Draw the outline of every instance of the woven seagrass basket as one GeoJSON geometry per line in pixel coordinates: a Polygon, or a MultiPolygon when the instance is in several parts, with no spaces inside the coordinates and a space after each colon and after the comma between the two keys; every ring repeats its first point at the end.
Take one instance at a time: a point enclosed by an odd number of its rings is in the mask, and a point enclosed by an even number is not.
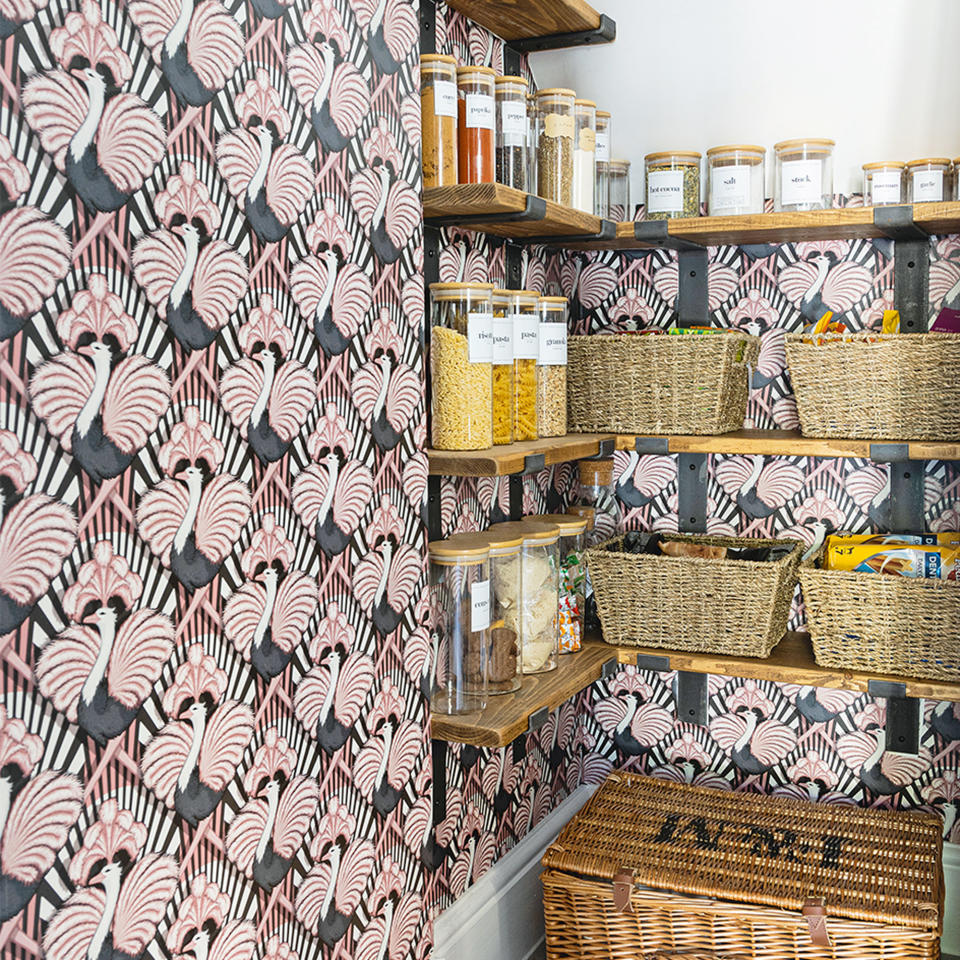
{"type": "Polygon", "coordinates": [[[941,822],[935,815],[807,803],[793,799],[709,790],[620,772],[612,774],[545,852],[542,878],[548,960],[632,960],[650,953],[708,953],[759,960],[936,960],[944,906],[941,822]],[[825,931],[830,946],[814,943],[825,931]]]}
{"type": "Polygon", "coordinates": [[[798,541],[674,534],[666,534],[663,539],[739,548],[772,546],[786,543],[794,546],[793,552],[778,560],[763,562],[742,560],[677,557],[627,553],[607,548],[623,546],[621,536],[586,550],[589,572],[605,641],[611,644],[672,648],[676,650],[758,657],[767,657],[785,633],[803,545],[798,541]]]}
{"type": "Polygon", "coordinates": [[[602,432],[713,435],[743,428],[749,389],[747,368],[756,364],[760,340],[742,333],[724,334],[673,336],[641,336],[633,334],[579,336],[569,338],[567,375],[568,429],[572,432],[602,432]]]}
{"type": "Polygon", "coordinates": [[[805,436],[831,438],[959,440],[960,432],[960,334],[934,333],[926,334],[865,334],[847,342],[841,336],[827,338],[830,342],[823,345],[802,342],[801,333],[786,336],[786,350],[790,377],[795,392],[802,432],[805,436]]]}
{"type": "Polygon", "coordinates": [[[802,564],[799,573],[816,662],[822,666],[864,670],[954,682],[960,680],[960,582],[933,579],[911,578],[876,573],[819,569],[817,565],[824,556],[825,548],[802,564]]]}

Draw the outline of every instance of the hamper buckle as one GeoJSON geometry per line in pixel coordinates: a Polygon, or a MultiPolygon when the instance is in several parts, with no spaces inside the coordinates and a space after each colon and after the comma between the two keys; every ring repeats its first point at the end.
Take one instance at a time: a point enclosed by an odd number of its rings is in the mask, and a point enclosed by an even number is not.
{"type": "Polygon", "coordinates": [[[827,925],[827,912],[822,898],[808,898],[803,905],[802,914],[807,919],[811,941],[814,945],[827,947],[831,946],[827,925]]]}
{"type": "Polygon", "coordinates": [[[615,875],[613,879],[613,898],[615,911],[620,914],[627,913],[632,913],[631,896],[634,885],[634,879],[632,874],[623,872],[615,875]]]}

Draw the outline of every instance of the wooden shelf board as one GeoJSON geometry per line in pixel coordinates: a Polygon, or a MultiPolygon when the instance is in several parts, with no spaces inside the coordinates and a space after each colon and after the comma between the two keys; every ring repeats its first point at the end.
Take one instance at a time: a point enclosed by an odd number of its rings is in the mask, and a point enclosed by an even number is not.
{"type": "Polygon", "coordinates": [[[542,219],[497,220],[498,216],[521,216],[527,207],[528,194],[500,184],[485,183],[426,188],[423,193],[423,215],[426,222],[442,220],[455,227],[459,218],[482,218],[462,225],[466,229],[519,240],[542,237],[595,236],[601,232],[603,221],[598,217],[545,200],[546,213],[542,219]],[[491,221],[481,220],[485,216],[491,216],[491,221]]]}
{"type": "MultiPolygon", "coordinates": [[[[761,455],[776,456],[849,457],[871,459],[871,445],[885,442],[855,439],[821,439],[804,437],[798,431],[778,430],[743,430],[725,434],[710,436],[673,435],[666,437],[617,435],[616,448],[622,450],[634,450],[637,439],[667,442],[666,452],[761,455]]],[[[960,443],[929,441],[902,441],[907,446],[908,459],[926,460],[931,459],[960,460],[960,443]]],[[[900,441],[888,441],[899,445],[900,441]]]]}
{"type": "Polygon", "coordinates": [[[530,715],[544,707],[552,711],[601,677],[602,668],[605,663],[617,659],[617,650],[601,641],[587,641],[580,652],[558,656],[558,667],[549,673],[523,676],[521,689],[512,694],[490,697],[486,708],[482,712],[453,716],[432,712],[431,717],[431,735],[434,739],[464,743],[487,747],[503,747],[528,730],[530,715]]]}
{"type": "Polygon", "coordinates": [[[570,434],[563,437],[541,439],[494,447],[478,451],[445,451],[428,449],[429,474],[445,476],[469,476],[476,477],[509,475],[526,471],[527,457],[542,455],[544,468],[555,464],[595,456],[599,453],[603,442],[615,440],[613,434],[570,434]]]}
{"type": "Polygon", "coordinates": [[[584,0],[448,0],[448,6],[452,7],[505,40],[519,40],[551,35],[596,30],[600,25],[600,14],[584,0]]]}

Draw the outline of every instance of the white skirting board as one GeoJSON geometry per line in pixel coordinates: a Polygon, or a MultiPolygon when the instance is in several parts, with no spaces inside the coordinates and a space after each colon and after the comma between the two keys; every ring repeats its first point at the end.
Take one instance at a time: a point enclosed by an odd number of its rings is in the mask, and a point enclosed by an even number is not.
{"type": "MultiPolygon", "coordinates": [[[[517,846],[502,858],[475,884],[436,919],[433,960],[530,960],[541,945],[544,935],[541,892],[539,879],[542,854],[563,827],[594,792],[595,786],[581,786],[565,800],[517,846]]],[[[943,857],[945,885],[944,928],[941,949],[943,954],[960,956],[960,845],[945,843],[943,857]]]]}
{"type": "Polygon", "coordinates": [[[435,920],[432,960],[531,960],[544,940],[542,896],[540,884],[541,860],[546,848],[595,791],[596,787],[585,785],[576,789],[515,847],[493,865],[494,866],[435,920]]]}

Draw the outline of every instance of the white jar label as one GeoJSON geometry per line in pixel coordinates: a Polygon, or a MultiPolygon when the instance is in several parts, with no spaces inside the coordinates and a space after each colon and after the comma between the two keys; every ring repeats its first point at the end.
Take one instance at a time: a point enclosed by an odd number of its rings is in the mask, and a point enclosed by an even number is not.
{"type": "Polygon", "coordinates": [[[537,316],[533,314],[514,314],[513,319],[513,331],[514,359],[521,360],[537,360],[539,348],[538,329],[539,321],[537,316]]]}
{"type": "Polygon", "coordinates": [[[553,322],[547,322],[539,324],[539,364],[545,366],[564,366],[567,362],[567,330],[565,324],[553,322]]]}
{"type": "Polygon", "coordinates": [[[744,207],[750,204],[751,168],[747,165],[730,165],[711,169],[711,188],[709,210],[711,215],[726,209],[744,207]]]}
{"type": "Polygon", "coordinates": [[[480,128],[492,130],[495,128],[495,102],[492,96],[481,94],[467,94],[465,98],[466,102],[465,111],[467,128],[480,128]]]}
{"type": "Polygon", "coordinates": [[[471,597],[471,632],[478,632],[488,629],[490,624],[490,584],[488,580],[474,582],[470,587],[471,597]]]}
{"type": "Polygon", "coordinates": [[[652,171],[647,174],[648,181],[647,198],[647,211],[653,213],[683,211],[683,170],[666,170],[664,171],[652,171]]]}
{"type": "Polygon", "coordinates": [[[610,158],[610,144],[609,131],[606,130],[602,131],[597,131],[595,135],[596,151],[596,160],[600,162],[608,162],[610,158]]]}
{"type": "Polygon", "coordinates": [[[512,317],[495,317],[493,321],[493,364],[498,365],[507,365],[512,364],[514,357],[514,349],[513,345],[514,327],[512,317]]]}
{"type": "Polygon", "coordinates": [[[505,142],[511,145],[520,145],[525,141],[527,130],[527,121],[525,103],[505,101],[500,103],[500,117],[501,129],[505,142]]]}
{"type": "Polygon", "coordinates": [[[436,115],[457,118],[457,87],[456,82],[436,80],[434,84],[434,102],[436,115]]]}
{"type": "Polygon", "coordinates": [[[492,363],[493,355],[493,343],[492,318],[490,314],[469,313],[468,318],[468,362],[473,363],[492,363]]]}
{"type": "Polygon", "coordinates": [[[814,159],[810,160],[786,161],[782,163],[781,182],[781,204],[785,206],[801,204],[819,203],[822,199],[822,161],[814,159]]]}
{"type": "Polygon", "coordinates": [[[913,172],[913,200],[921,202],[928,201],[943,201],[943,170],[919,170],[913,172]]]}
{"type": "Polygon", "coordinates": [[[872,200],[873,204],[888,203],[901,203],[901,174],[899,170],[874,170],[872,174],[872,200]]]}

